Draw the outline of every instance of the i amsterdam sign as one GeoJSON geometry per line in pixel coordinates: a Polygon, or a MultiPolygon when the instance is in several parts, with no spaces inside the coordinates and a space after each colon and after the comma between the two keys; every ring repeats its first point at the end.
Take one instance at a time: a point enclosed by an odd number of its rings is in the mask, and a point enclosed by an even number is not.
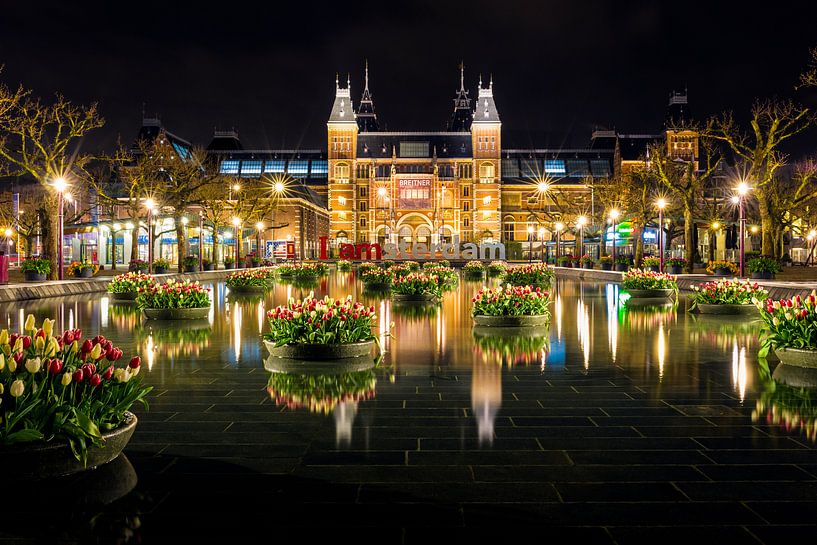
{"type": "MultiPolygon", "coordinates": [[[[505,244],[499,243],[468,243],[460,244],[459,237],[455,236],[451,243],[433,244],[416,243],[412,244],[402,241],[397,244],[391,243],[380,244],[374,243],[341,244],[339,258],[346,260],[408,260],[437,258],[438,253],[443,259],[452,260],[505,260],[505,244]]],[[[328,260],[328,237],[320,237],[320,260],[328,260]]]]}

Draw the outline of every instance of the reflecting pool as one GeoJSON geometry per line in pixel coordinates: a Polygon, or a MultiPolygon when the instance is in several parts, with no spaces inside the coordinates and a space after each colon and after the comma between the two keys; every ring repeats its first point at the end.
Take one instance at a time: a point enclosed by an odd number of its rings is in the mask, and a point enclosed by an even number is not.
{"type": "MultiPolygon", "coordinates": [[[[103,334],[126,352],[143,355],[145,383],[155,386],[127,453],[139,477],[137,510],[143,520],[135,534],[144,542],[169,533],[187,534],[181,518],[196,514],[197,532],[226,531],[225,513],[264,511],[235,500],[261,493],[283,524],[309,524],[296,506],[310,502],[330,526],[389,525],[368,515],[389,513],[389,522],[404,528],[427,525],[467,527],[520,521],[551,525],[613,528],[587,537],[627,542],[626,527],[718,524],[730,531],[715,535],[743,539],[745,528],[778,520],[767,497],[817,502],[815,481],[815,415],[807,377],[785,384],[767,362],[757,360],[759,322],[743,317],[698,316],[687,312],[688,300],[633,300],[615,284],[560,279],[554,289],[550,327],[528,331],[472,327],[470,297],[483,283],[463,281],[436,305],[393,304],[387,294],[363,291],[353,273],[333,273],[312,285],[277,284],[264,296],[231,295],[223,283],[211,284],[213,304],[208,318],[199,322],[146,322],[131,304],[110,301],[104,294],[0,305],[3,327],[20,328],[26,314],[57,319],[56,329],[79,327],[89,335],[103,334]],[[352,297],[376,308],[381,357],[352,368],[303,367],[269,360],[259,337],[267,329],[265,310],[314,291],[317,296],[352,297]],[[788,481],[772,494],[767,481],[788,481]]],[[[263,515],[244,530],[264,534],[263,515]]]]}

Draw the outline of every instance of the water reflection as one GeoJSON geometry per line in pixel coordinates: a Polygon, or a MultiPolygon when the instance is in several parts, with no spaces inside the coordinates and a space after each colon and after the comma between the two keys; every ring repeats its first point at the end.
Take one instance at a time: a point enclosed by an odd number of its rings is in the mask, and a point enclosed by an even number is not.
{"type": "Polygon", "coordinates": [[[762,389],[751,418],[755,422],[764,422],[767,426],[779,427],[793,435],[801,435],[813,443],[817,443],[817,369],[809,369],[778,364],[772,376],[768,364],[764,358],[759,364],[759,378],[762,389]]]}
{"type": "MultiPolygon", "coordinates": [[[[560,280],[554,288],[551,326],[533,332],[491,333],[472,327],[470,298],[484,283],[464,280],[456,290],[446,291],[438,305],[393,304],[388,293],[364,292],[352,273],[336,273],[305,286],[277,283],[265,294],[252,297],[231,295],[222,283],[212,283],[212,305],[208,319],[198,323],[146,322],[134,304],[109,301],[104,293],[0,305],[0,323],[19,330],[28,312],[38,318],[57,318],[59,327],[78,326],[89,336],[103,334],[128,353],[140,352],[146,363],[145,382],[168,390],[187,391],[198,388],[229,391],[236,382],[213,380],[217,372],[249,372],[252,387],[245,395],[264,395],[263,386],[269,386],[282,405],[334,423],[338,444],[350,444],[355,430],[371,420],[383,421],[376,403],[366,403],[375,389],[354,390],[347,397],[326,395],[335,380],[338,388],[366,382],[363,378],[349,379],[335,376],[317,381],[323,393],[295,398],[297,380],[261,374],[266,353],[259,337],[267,328],[265,310],[315,291],[315,296],[352,297],[377,309],[376,333],[384,352],[383,364],[394,379],[377,384],[378,391],[403,401],[424,388],[426,377],[451,377],[451,395],[469,397],[477,435],[483,445],[490,445],[503,391],[506,396],[519,377],[544,383],[555,373],[581,370],[589,383],[611,371],[624,374],[654,399],[670,388],[684,389],[691,398],[731,397],[754,407],[756,389],[767,387],[755,378],[758,323],[743,319],[702,317],[685,313],[686,302],[652,301],[644,307],[625,297],[614,284],[560,280]],[[191,373],[204,372],[191,381],[191,373]]],[[[366,428],[375,442],[378,426],[366,428]]],[[[307,379],[297,374],[302,388],[307,379]]]]}

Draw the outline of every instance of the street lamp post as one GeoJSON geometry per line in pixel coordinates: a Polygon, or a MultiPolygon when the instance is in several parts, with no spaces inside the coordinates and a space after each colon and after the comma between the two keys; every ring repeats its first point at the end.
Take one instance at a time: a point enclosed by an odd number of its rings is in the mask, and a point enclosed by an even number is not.
{"type": "Polygon", "coordinates": [[[67,184],[64,178],[60,177],[54,181],[53,186],[57,192],[58,196],[58,231],[57,235],[58,243],[57,251],[58,269],[58,280],[64,280],[63,260],[63,252],[64,208],[64,193],[67,188],[67,184]]]}
{"type": "Polygon", "coordinates": [[[558,266],[558,260],[560,256],[560,234],[562,230],[563,230],[565,226],[562,222],[558,222],[554,225],[554,229],[556,233],[556,253],[555,255],[558,266]]]}
{"type": "Polygon", "coordinates": [[[527,229],[528,234],[529,250],[529,265],[532,261],[532,246],[534,227],[529,225],[527,229]]]}
{"type": "Polygon", "coordinates": [[[153,259],[153,229],[152,218],[156,204],[154,200],[150,198],[145,200],[145,205],[147,208],[147,221],[148,243],[148,273],[152,273],[153,259]]]}
{"type": "Polygon", "coordinates": [[[203,213],[200,209],[199,214],[199,223],[198,228],[199,232],[198,241],[198,249],[199,267],[199,271],[203,271],[203,248],[204,244],[203,217],[203,213]]]}
{"type": "Polygon", "coordinates": [[[257,256],[261,259],[261,232],[264,228],[264,223],[260,221],[255,224],[256,230],[256,234],[257,256]]]}
{"type": "Polygon", "coordinates": [[[663,198],[659,198],[656,204],[659,213],[658,230],[659,261],[659,272],[664,273],[664,246],[663,235],[664,227],[663,212],[668,202],[663,198]]]}
{"type": "Polygon", "coordinates": [[[541,258],[542,263],[545,263],[546,259],[545,258],[545,246],[544,241],[545,229],[544,227],[540,227],[538,231],[540,243],[541,245],[541,258]]]}
{"type": "Polygon", "coordinates": [[[739,250],[740,256],[739,273],[741,277],[745,277],[745,224],[746,220],[745,215],[745,198],[749,188],[745,182],[741,182],[737,188],[738,195],[734,196],[732,199],[733,202],[739,205],[739,250]]]}
{"type": "MultiPolygon", "coordinates": [[[[617,220],[621,213],[616,209],[611,210],[609,215],[612,223],[612,260],[615,264],[616,256],[616,244],[617,224],[617,220]]],[[[601,242],[604,243],[604,241],[601,242]]]]}
{"type": "Polygon", "coordinates": [[[584,226],[587,222],[587,218],[584,216],[580,216],[577,220],[577,224],[579,228],[578,249],[579,256],[576,256],[580,258],[583,254],[583,230],[584,226]]]}

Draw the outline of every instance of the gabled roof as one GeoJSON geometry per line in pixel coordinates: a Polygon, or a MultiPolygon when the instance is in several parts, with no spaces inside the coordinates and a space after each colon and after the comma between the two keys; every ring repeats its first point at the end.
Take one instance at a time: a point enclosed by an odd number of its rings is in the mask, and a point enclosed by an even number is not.
{"type": "Polygon", "coordinates": [[[212,139],[207,147],[207,151],[230,151],[243,150],[243,147],[241,143],[237,132],[233,130],[229,131],[215,131],[212,139]]]}
{"type": "Polygon", "coordinates": [[[191,143],[166,130],[158,118],[143,118],[141,127],[131,147],[131,153],[137,154],[140,153],[140,142],[152,142],[162,135],[167,138],[169,142],[181,159],[185,160],[189,157],[192,147],[191,143]]]}
{"type": "Polygon", "coordinates": [[[480,79],[478,97],[475,106],[473,117],[473,123],[499,123],[500,119],[493,96],[492,88],[493,83],[491,78],[488,88],[483,88],[481,78],[480,79]]]}
{"type": "Polygon", "coordinates": [[[356,115],[354,111],[351,96],[349,79],[347,77],[347,87],[343,88],[339,87],[339,82],[336,76],[336,93],[332,109],[328,121],[330,123],[355,123],[356,119],[356,115]]]}

